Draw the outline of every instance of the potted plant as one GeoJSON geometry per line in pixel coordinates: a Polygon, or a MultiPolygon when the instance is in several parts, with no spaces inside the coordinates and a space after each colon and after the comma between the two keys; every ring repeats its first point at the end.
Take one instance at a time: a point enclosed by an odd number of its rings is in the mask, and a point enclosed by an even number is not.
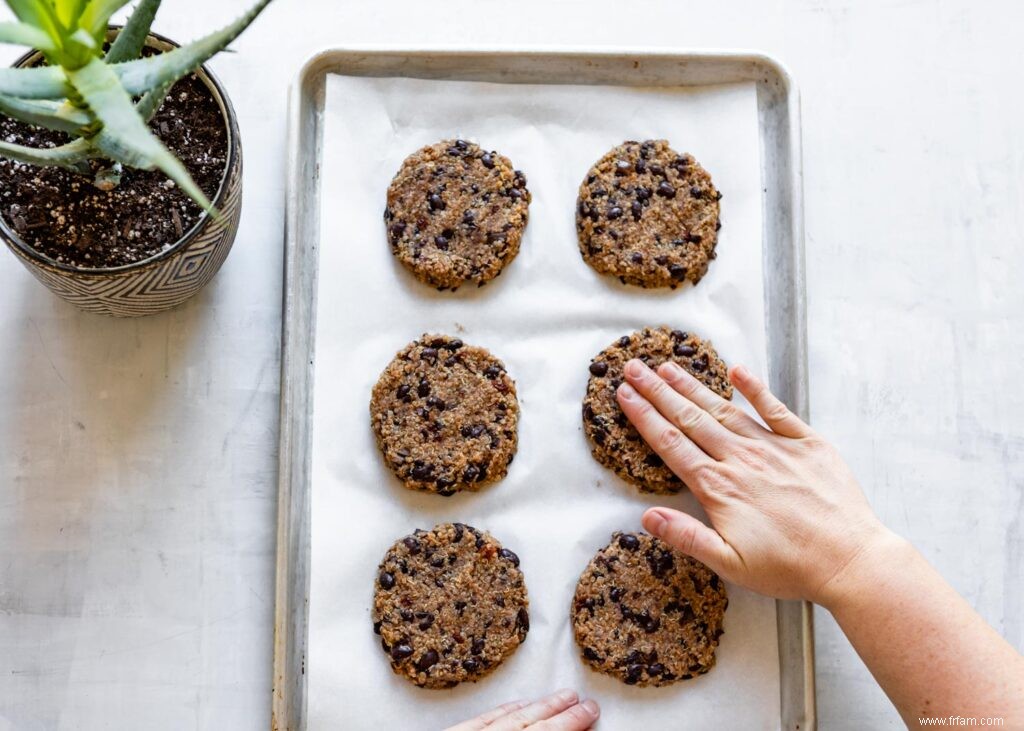
{"type": "Polygon", "coordinates": [[[141,0],[122,29],[109,26],[109,19],[129,0],[6,0],[18,21],[0,24],[0,41],[34,48],[11,68],[0,68],[0,237],[34,275],[56,294],[87,311],[135,317],[174,307],[199,291],[215,275],[229,252],[237,230],[241,200],[241,150],[235,113],[219,82],[202,64],[233,41],[271,0],[262,0],[229,26],[182,47],[150,31],[160,0],[141,0]]]}

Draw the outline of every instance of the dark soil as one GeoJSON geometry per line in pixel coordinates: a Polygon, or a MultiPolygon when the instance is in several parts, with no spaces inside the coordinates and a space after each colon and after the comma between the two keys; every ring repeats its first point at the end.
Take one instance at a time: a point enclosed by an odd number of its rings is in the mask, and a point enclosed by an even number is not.
{"type": "MultiPolygon", "coordinates": [[[[83,176],[58,168],[41,168],[0,158],[0,214],[28,245],[59,263],[86,268],[113,267],[142,261],[169,249],[197,220],[203,211],[162,172],[124,168],[119,187],[106,193],[93,186],[92,176],[83,176]]],[[[222,178],[228,156],[227,133],[223,116],[208,88],[194,74],[179,81],[149,124],[153,131],[183,163],[204,193],[212,200],[222,178]]],[[[0,139],[33,147],[52,147],[68,141],[66,134],[42,129],[0,116],[0,139]]],[[[103,160],[92,161],[94,171],[106,167],[103,160]]]]}

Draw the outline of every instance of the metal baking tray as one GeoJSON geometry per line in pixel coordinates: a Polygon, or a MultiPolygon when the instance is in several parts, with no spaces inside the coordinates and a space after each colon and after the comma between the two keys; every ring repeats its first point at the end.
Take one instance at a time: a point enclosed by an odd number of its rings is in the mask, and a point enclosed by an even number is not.
{"type": "MultiPolygon", "coordinates": [[[[374,47],[329,50],[315,55],[304,65],[290,91],[281,386],[279,496],[272,727],[275,731],[299,731],[306,728],[306,669],[309,584],[311,417],[320,217],[320,183],[325,79],[328,74],[544,84],[591,84],[680,87],[752,81],[756,83],[761,149],[765,312],[769,378],[772,389],[803,419],[809,418],[805,317],[804,246],[799,95],[787,71],[771,57],[748,51],[693,51],[618,49],[398,49],[374,47]]],[[[812,606],[806,602],[780,600],[777,604],[781,709],[780,728],[789,731],[816,729],[812,606]]]]}

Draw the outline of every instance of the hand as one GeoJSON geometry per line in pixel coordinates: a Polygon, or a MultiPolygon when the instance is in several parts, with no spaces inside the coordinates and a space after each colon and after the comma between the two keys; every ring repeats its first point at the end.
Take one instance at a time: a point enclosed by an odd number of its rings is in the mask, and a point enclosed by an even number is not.
{"type": "Polygon", "coordinates": [[[587,731],[598,719],[600,712],[598,705],[592,700],[581,701],[574,691],[563,689],[534,702],[522,701],[505,704],[475,718],[451,727],[446,731],[478,731],[483,728],[489,731],[518,731],[525,728],[534,731],[587,731]]]}
{"type": "Polygon", "coordinates": [[[741,365],[730,370],[729,379],[758,412],[767,428],[734,404],[718,396],[678,365],[666,362],[655,372],[636,359],[625,366],[626,381],[618,388],[618,403],[643,437],[687,485],[706,511],[714,528],[685,513],[665,508],[652,508],[642,517],[645,529],[702,562],[729,581],[778,598],[803,598],[827,605],[837,579],[862,551],[892,538],[873,513],[853,476],[835,449],[770,393],[766,386],[741,365]]]}

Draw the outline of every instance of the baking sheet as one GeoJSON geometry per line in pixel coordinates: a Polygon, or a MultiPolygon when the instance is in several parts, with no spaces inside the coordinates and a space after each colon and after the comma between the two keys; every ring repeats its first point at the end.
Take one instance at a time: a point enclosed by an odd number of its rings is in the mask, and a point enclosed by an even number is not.
{"type": "Polygon", "coordinates": [[[597,698],[603,706],[602,728],[660,727],[671,717],[697,727],[778,728],[780,719],[778,652],[774,602],[733,587],[717,668],[704,677],[662,689],[633,689],[587,670],[579,660],[568,623],[568,609],[576,579],[590,558],[615,529],[637,529],[644,508],[661,502],[701,514],[689,494],[661,500],[642,496],[592,461],[578,417],[590,357],[618,336],[644,325],[666,323],[709,336],[725,359],[765,372],[760,171],[755,86],[740,84],[692,90],[517,85],[333,76],[328,77],[324,116],[321,235],[313,430],[311,573],[307,678],[310,728],[440,728],[501,702],[567,685],[597,698]],[[368,617],[377,563],[392,541],[414,529],[454,519],[488,530],[520,555],[531,599],[531,632],[525,644],[492,677],[443,692],[419,690],[393,675],[368,617]],[[517,382],[522,409],[519,452],[506,480],[479,493],[446,499],[404,491],[381,462],[368,425],[367,408],[371,386],[394,352],[424,331],[454,333],[501,356],[517,382]],[[599,276],[583,264],[576,247],[573,214],[576,190],[588,167],[614,143],[663,136],[707,166],[724,196],[719,257],[699,287],[649,293],[599,276]],[[438,294],[415,281],[389,254],[381,217],[385,187],[404,157],[425,143],[460,135],[502,152],[526,173],[534,199],[521,253],[500,278],[481,289],[438,294]]]}

